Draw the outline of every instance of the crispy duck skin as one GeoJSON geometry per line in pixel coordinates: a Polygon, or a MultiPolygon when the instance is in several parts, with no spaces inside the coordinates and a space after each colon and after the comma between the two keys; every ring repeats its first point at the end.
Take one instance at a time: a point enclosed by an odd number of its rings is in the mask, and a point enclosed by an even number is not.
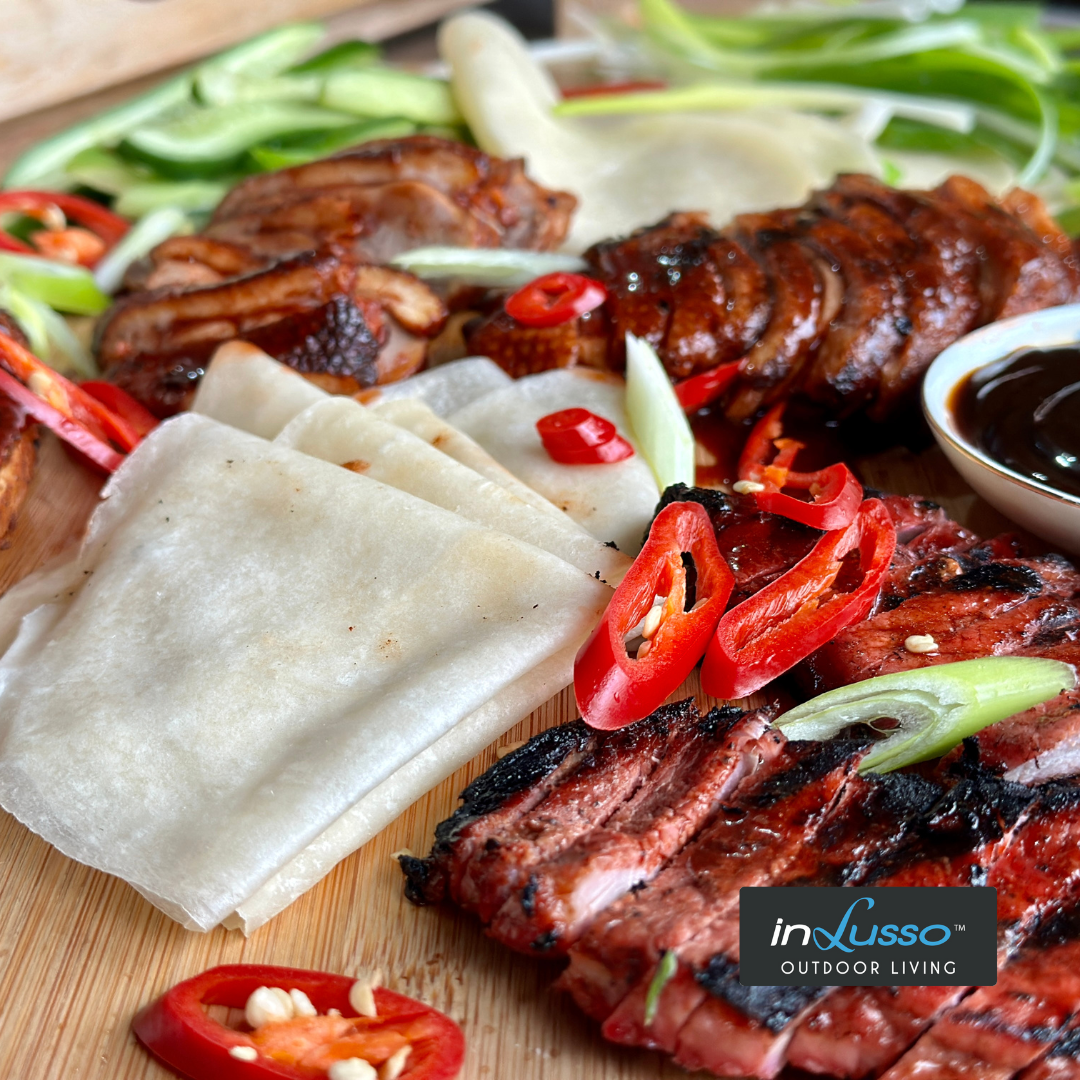
{"type": "Polygon", "coordinates": [[[1080,1076],[1080,1016],[1074,1016],[1068,1028],[1044,1057],[1018,1074],[1018,1080],[1078,1080],[1080,1076]]]}
{"type": "Polygon", "coordinates": [[[1075,250],[1036,196],[1017,190],[998,202],[972,180],[954,176],[932,192],[896,191],[865,175],[843,176],[801,208],[741,216],[723,230],[713,229],[701,214],[677,213],[622,240],[603,241],[585,253],[593,275],[607,286],[606,320],[567,324],[558,335],[529,335],[511,319],[490,315],[467,331],[471,351],[482,351],[514,373],[602,360],[610,369],[622,369],[624,333],[629,330],[653,343],[675,382],[740,357],[746,365],[720,404],[731,419],[742,419],[792,394],[810,398],[840,417],[864,408],[877,420],[910,403],[923,373],[936,354],[966,332],[993,320],[1080,299],[1080,271],[1075,250]],[[608,326],[606,350],[596,338],[608,326]]]}
{"type": "Polygon", "coordinates": [[[248,178],[230,192],[217,209],[205,234],[210,239],[239,245],[258,256],[278,259],[311,250],[349,252],[361,261],[384,262],[410,248],[434,243],[468,247],[509,247],[552,250],[564,240],[576,200],[568,193],[546,190],[527,178],[521,161],[494,158],[466,145],[425,134],[394,140],[376,140],[323,160],[248,178]]]}
{"type": "Polygon", "coordinates": [[[98,360],[108,376],[162,417],[186,407],[216,346],[240,336],[304,373],[320,377],[328,388],[345,392],[406,376],[422,364],[425,351],[418,335],[431,336],[441,327],[447,315],[440,299],[419,279],[390,267],[359,265],[331,255],[297,257],[250,274],[199,287],[166,287],[130,295],[118,301],[98,326],[98,360]]]}

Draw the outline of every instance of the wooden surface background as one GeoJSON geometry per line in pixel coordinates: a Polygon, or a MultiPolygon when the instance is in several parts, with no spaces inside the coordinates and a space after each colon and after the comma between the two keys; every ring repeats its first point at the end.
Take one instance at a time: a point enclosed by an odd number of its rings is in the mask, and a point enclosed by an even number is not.
{"type": "Polygon", "coordinates": [[[483,0],[164,0],[2,0],[3,31],[0,35],[0,120],[18,116],[175,66],[215,52],[268,28],[290,21],[338,16],[330,21],[331,40],[355,35],[378,41],[430,23],[455,8],[483,0]]]}
{"type": "MultiPolygon", "coordinates": [[[[494,745],[418,802],[366,846],[342,862],[327,878],[246,940],[239,931],[190,932],[166,918],[125,883],[69,860],[0,810],[0,1079],[20,1080],[162,1080],[173,1075],[150,1058],[131,1037],[129,1023],[136,1010],[175,983],[218,963],[261,962],[356,974],[378,967],[387,973],[387,985],[441,1007],[463,1025],[468,1047],[463,1080],[672,1080],[685,1074],[656,1054],[610,1046],[565,997],[550,991],[560,964],[518,956],[486,939],[475,920],[451,909],[416,909],[403,898],[401,875],[390,855],[403,848],[427,853],[435,824],[452,812],[461,788],[495,761],[494,745]]],[[[0,552],[0,592],[76,540],[97,499],[98,480],[70,461],[50,435],[41,446],[41,465],[8,549],[0,552]]],[[[966,524],[989,535],[1008,524],[967,489],[936,448],[917,456],[901,450],[854,462],[864,482],[887,490],[924,493],[942,502],[966,524]]],[[[570,692],[566,690],[498,741],[512,743],[576,715],[570,692]]],[[[677,696],[696,694],[706,707],[694,677],[677,696]]]]}

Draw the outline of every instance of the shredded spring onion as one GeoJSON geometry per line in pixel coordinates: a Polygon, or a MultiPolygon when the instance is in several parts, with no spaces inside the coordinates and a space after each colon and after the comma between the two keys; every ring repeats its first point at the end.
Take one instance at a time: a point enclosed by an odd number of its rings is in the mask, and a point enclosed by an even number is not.
{"type": "Polygon", "coordinates": [[[97,285],[91,273],[85,268],[29,255],[0,253],[0,282],[31,298],[42,302],[57,310],[77,315],[97,315],[104,311],[112,301],[97,285]]]}
{"type": "Polygon", "coordinates": [[[626,336],[626,407],[633,433],[639,448],[653,472],[661,491],[674,484],[680,483],[693,487],[695,480],[695,441],[684,411],[678,401],[667,373],[652,346],[644,340],[628,332],[626,336]]]}
{"type": "Polygon", "coordinates": [[[581,272],[587,265],[577,256],[517,249],[462,248],[449,246],[427,246],[404,252],[391,260],[392,264],[425,279],[453,279],[472,284],[491,286],[519,287],[538,277],[555,272],[581,272]]]}
{"type": "Polygon", "coordinates": [[[655,1019],[658,1009],[660,996],[666,984],[676,973],[678,966],[678,961],[674,950],[666,950],[654,974],[646,993],[644,1016],[644,1023],[646,1027],[650,1026],[655,1019]]]}
{"type": "Polygon", "coordinates": [[[775,723],[789,739],[824,740],[855,724],[889,720],[896,726],[879,730],[887,736],[873,747],[860,764],[860,771],[886,772],[942,755],[981,729],[1040,704],[1078,685],[1074,666],[1050,659],[1006,656],[982,658],[915,669],[873,678],[825,693],[786,712],[775,723]]]}
{"type": "Polygon", "coordinates": [[[128,269],[134,262],[147,254],[158,244],[188,227],[188,218],[181,210],[171,206],[152,211],[138,221],[99,263],[94,270],[94,280],[103,292],[112,293],[119,288],[128,269]]]}

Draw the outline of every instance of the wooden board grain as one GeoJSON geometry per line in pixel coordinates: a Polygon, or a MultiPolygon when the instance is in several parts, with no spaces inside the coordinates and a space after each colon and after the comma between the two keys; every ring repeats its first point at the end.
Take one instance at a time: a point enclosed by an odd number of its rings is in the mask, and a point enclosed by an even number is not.
{"type": "MultiPolygon", "coordinates": [[[[386,973],[387,985],[443,1008],[463,1025],[468,1045],[463,1080],[671,1080],[686,1075],[656,1054],[610,1046],[568,1000],[550,989],[560,964],[516,956],[486,938],[474,920],[450,909],[416,909],[403,898],[400,873],[390,855],[399,850],[427,851],[435,824],[453,810],[459,790],[495,760],[494,745],[422,799],[308,893],[246,940],[238,931],[190,932],[165,917],[125,883],[67,859],[8,815],[0,811],[0,1077],[12,1080],[162,1080],[173,1075],[145,1054],[129,1033],[133,1013],[173,984],[219,962],[262,962],[358,974],[378,967],[386,973]]],[[[41,467],[9,547],[0,553],[0,593],[77,538],[96,501],[98,481],[71,461],[47,434],[42,441],[41,467]]],[[[935,448],[917,456],[901,449],[855,463],[864,482],[890,490],[921,493],[937,499],[966,524],[990,534],[1009,524],[972,494],[935,448]]],[[[505,735],[498,744],[516,742],[575,715],[571,692],[565,691],[505,735]]],[[[676,695],[694,694],[707,706],[694,677],[676,695]]]]}

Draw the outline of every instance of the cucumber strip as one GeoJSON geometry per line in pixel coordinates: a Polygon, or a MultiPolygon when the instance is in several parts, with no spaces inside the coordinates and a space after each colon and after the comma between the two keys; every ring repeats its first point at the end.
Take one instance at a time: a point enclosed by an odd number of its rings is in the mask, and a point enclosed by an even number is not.
{"type": "Polygon", "coordinates": [[[790,739],[827,739],[852,725],[886,719],[896,722],[860,763],[860,771],[886,771],[938,757],[983,728],[1044,702],[1077,685],[1077,673],[1071,665],[1045,658],[994,656],[899,672],[862,681],[820,695],[783,714],[774,724],[790,739]]]}
{"type": "Polygon", "coordinates": [[[370,66],[381,59],[381,49],[376,45],[362,40],[350,40],[341,42],[288,69],[288,74],[305,74],[310,73],[323,74],[343,70],[353,70],[370,66]]]}
{"type": "Polygon", "coordinates": [[[106,309],[112,301],[97,286],[91,273],[85,268],[29,255],[0,253],[0,281],[31,298],[42,302],[57,310],[80,315],[97,315],[106,309]]]}
{"type": "Polygon", "coordinates": [[[80,151],[119,140],[130,131],[191,100],[192,79],[189,73],[169,80],[145,94],[72,127],[37,144],[25,152],[12,164],[3,179],[3,188],[63,186],[65,165],[80,151]]]}
{"type": "Polygon", "coordinates": [[[199,101],[208,106],[224,105],[239,101],[287,101],[317,103],[322,93],[323,79],[316,75],[298,76],[283,75],[267,77],[240,74],[221,69],[209,69],[199,73],[195,81],[195,90],[199,101]]]}
{"type": "Polygon", "coordinates": [[[412,121],[397,118],[382,120],[372,120],[321,134],[316,138],[308,137],[292,145],[265,145],[253,147],[250,151],[250,156],[260,169],[267,171],[299,165],[374,139],[399,138],[414,134],[418,128],[412,121]]]}
{"type": "Polygon", "coordinates": [[[463,121],[454,101],[448,82],[387,68],[373,68],[359,71],[349,71],[332,74],[327,78],[322,103],[330,108],[345,110],[361,116],[378,117],[401,117],[427,124],[455,124],[463,121]]]}
{"type": "Polygon", "coordinates": [[[317,22],[298,22],[285,25],[255,36],[219,53],[198,65],[192,73],[196,79],[214,69],[239,74],[270,76],[279,74],[298,62],[326,36],[325,26],[317,22]]]}
{"type": "Polygon", "coordinates": [[[135,185],[146,182],[152,178],[152,173],[147,169],[126,161],[113,151],[92,147],[81,152],[69,161],[64,171],[67,179],[65,186],[81,185],[110,196],[118,196],[135,185]]]}
{"type": "Polygon", "coordinates": [[[473,284],[497,287],[518,287],[542,275],[555,272],[579,272],[586,268],[585,262],[577,256],[515,249],[464,248],[445,246],[428,246],[407,251],[393,258],[391,263],[425,280],[453,279],[473,284]]]}
{"type": "Polygon", "coordinates": [[[140,218],[156,210],[170,207],[189,213],[207,213],[213,210],[224,197],[237,178],[220,180],[201,180],[171,181],[155,179],[132,184],[117,196],[113,209],[122,216],[140,218]]]}
{"type": "Polygon", "coordinates": [[[128,269],[135,261],[146,255],[162,241],[185,230],[190,225],[186,214],[173,205],[149,212],[106,254],[94,269],[94,279],[101,291],[112,294],[119,288],[128,269]]]}
{"type": "Polygon", "coordinates": [[[667,373],[652,346],[646,341],[628,332],[626,336],[626,408],[638,447],[651,468],[661,491],[678,482],[693,487],[695,480],[695,441],[684,411],[679,403],[667,373]]]}
{"type": "Polygon", "coordinates": [[[355,124],[355,117],[316,106],[270,101],[250,101],[202,109],[194,107],[182,114],[130,132],[122,146],[124,152],[148,163],[164,174],[178,177],[215,176],[234,167],[240,156],[252,146],[294,132],[332,129],[355,124]]]}

